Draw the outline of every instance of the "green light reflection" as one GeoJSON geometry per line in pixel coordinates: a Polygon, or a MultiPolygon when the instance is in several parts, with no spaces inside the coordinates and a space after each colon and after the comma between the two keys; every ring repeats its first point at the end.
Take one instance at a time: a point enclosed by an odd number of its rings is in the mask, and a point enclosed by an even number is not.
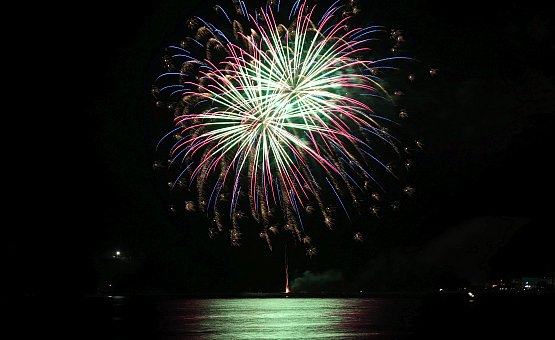
{"type": "Polygon", "coordinates": [[[172,308],[179,312],[171,318],[167,319],[164,328],[172,333],[199,339],[325,339],[366,338],[376,336],[382,338],[400,338],[406,325],[400,324],[396,312],[392,315],[392,302],[395,306],[393,310],[398,310],[400,300],[345,298],[239,298],[237,299],[215,299],[179,300],[172,308]]]}

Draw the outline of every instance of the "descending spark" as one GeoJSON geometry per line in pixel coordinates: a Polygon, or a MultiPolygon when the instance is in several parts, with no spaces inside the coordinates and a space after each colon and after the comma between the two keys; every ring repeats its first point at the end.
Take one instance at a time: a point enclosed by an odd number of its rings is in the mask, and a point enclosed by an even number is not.
{"type": "Polygon", "coordinates": [[[290,292],[289,279],[289,270],[288,266],[287,249],[287,244],[285,247],[285,274],[286,278],[285,293],[289,293],[290,292]]]}

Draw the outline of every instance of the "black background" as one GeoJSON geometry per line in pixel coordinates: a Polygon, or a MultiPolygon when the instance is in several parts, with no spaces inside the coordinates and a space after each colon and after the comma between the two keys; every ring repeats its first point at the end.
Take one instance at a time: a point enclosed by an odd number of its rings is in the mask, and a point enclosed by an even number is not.
{"type": "MultiPolygon", "coordinates": [[[[22,105],[35,116],[26,131],[30,145],[21,152],[17,167],[28,169],[13,197],[15,219],[5,219],[7,234],[3,245],[6,293],[95,293],[99,285],[95,259],[111,257],[115,250],[142,261],[142,267],[122,287],[150,291],[279,291],[284,287],[282,246],[270,251],[257,235],[245,237],[243,248],[232,247],[225,237],[209,239],[203,214],[188,215],[185,225],[169,214],[165,186],[152,170],[155,144],[162,135],[150,88],[161,69],[164,46],[177,43],[186,18],[207,12],[211,6],[184,1],[167,1],[141,3],[126,1],[117,4],[97,2],[89,8],[67,9],[72,15],[43,23],[36,28],[39,44],[34,48],[47,58],[29,61],[31,82],[43,89],[32,98],[47,94],[40,102],[22,105]],[[43,39],[49,48],[40,49],[43,39]]],[[[317,258],[306,258],[303,247],[290,247],[291,274],[298,278],[306,268],[316,273],[340,272],[343,289],[385,288],[368,283],[377,277],[367,274],[374,267],[384,268],[379,276],[392,276],[385,284],[407,279],[394,271],[411,272],[411,258],[421,258],[416,266],[434,267],[441,254],[452,258],[440,267],[467,261],[468,252],[448,252],[455,246],[488,248],[484,262],[468,261],[468,267],[487,265],[489,277],[463,276],[465,265],[455,265],[454,273],[468,280],[493,280],[508,276],[547,276],[548,266],[553,270],[552,205],[554,191],[552,169],[555,86],[553,82],[553,11],[541,3],[510,1],[491,8],[479,2],[443,3],[420,1],[376,1],[364,6],[373,23],[404,30],[408,54],[422,61],[423,65],[439,69],[436,85],[426,93],[425,109],[419,115],[419,138],[425,142],[425,152],[419,155],[413,176],[417,193],[405,210],[391,220],[379,219],[374,235],[365,235],[365,243],[355,245],[337,236],[319,246],[317,258]],[[502,218],[510,232],[483,240],[485,230],[502,218]],[[470,236],[462,239],[446,237],[467,230],[470,236]],[[402,260],[391,259],[400,252],[402,260]]],[[[409,284],[394,286],[400,289],[411,289],[409,284]]]]}

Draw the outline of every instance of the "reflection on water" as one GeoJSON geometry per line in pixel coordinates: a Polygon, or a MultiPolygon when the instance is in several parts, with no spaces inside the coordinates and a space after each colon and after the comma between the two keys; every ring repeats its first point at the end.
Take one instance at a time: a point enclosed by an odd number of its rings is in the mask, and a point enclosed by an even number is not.
{"type": "Polygon", "coordinates": [[[185,339],[419,339],[483,338],[512,339],[525,332],[527,337],[552,333],[555,299],[555,293],[477,293],[470,303],[469,295],[463,293],[429,294],[413,298],[290,298],[174,299],[168,297],[124,296],[100,297],[17,297],[0,300],[9,320],[5,323],[4,333],[19,339],[43,339],[45,334],[51,334],[58,339],[93,339],[112,340],[162,339],[166,340],[185,339]],[[15,316],[15,321],[8,321],[15,316]]]}
{"type": "Polygon", "coordinates": [[[310,298],[239,298],[237,299],[194,299],[166,301],[159,306],[159,326],[164,339],[319,339],[371,338],[390,339],[398,339],[408,335],[408,330],[411,325],[414,308],[412,299],[310,298]]]}

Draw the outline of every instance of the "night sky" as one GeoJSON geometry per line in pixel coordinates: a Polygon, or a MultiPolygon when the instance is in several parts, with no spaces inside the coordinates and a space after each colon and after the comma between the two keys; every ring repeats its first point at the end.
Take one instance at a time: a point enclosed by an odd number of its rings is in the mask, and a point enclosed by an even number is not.
{"type": "MultiPolygon", "coordinates": [[[[366,5],[366,13],[375,23],[404,31],[408,54],[420,60],[423,66],[440,69],[434,85],[422,92],[416,132],[426,151],[416,156],[412,180],[417,192],[397,215],[376,221],[375,232],[358,245],[338,231],[322,241],[316,258],[308,259],[303,246],[290,247],[290,271],[299,289],[395,290],[436,288],[438,284],[481,283],[507,277],[546,276],[548,268],[555,270],[551,232],[553,224],[553,133],[555,105],[553,15],[539,2],[508,1],[495,8],[485,8],[478,2],[373,1],[366,5]]],[[[60,95],[60,126],[51,131],[58,136],[42,158],[34,160],[40,178],[28,190],[23,222],[11,231],[4,244],[4,266],[10,274],[4,291],[22,293],[95,293],[99,284],[99,261],[108,259],[118,250],[142,264],[119,282],[121,291],[281,291],[284,285],[283,248],[276,245],[271,252],[257,234],[245,235],[243,247],[232,247],[227,237],[208,238],[206,219],[201,214],[176,217],[168,213],[167,187],[152,169],[155,146],[162,134],[162,120],[156,112],[150,91],[154,78],[163,71],[161,58],[165,46],[179,42],[185,19],[208,10],[196,1],[164,1],[144,3],[130,2],[126,4],[96,3],[82,15],[68,20],[63,52],[57,65],[68,77],[60,95]]]]}

